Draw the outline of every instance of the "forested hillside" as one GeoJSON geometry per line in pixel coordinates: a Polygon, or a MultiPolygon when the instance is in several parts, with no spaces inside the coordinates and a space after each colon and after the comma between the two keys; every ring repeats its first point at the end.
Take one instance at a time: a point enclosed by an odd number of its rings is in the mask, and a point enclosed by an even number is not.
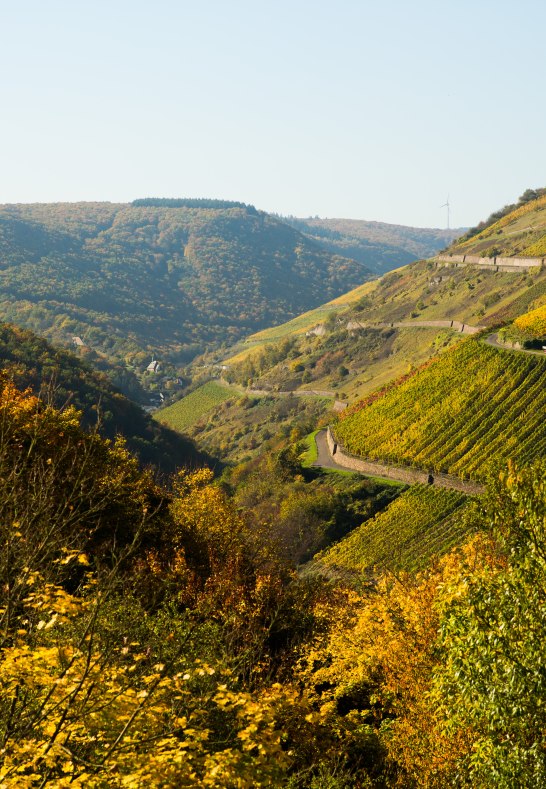
{"type": "Polygon", "coordinates": [[[51,346],[48,342],[29,331],[5,324],[0,324],[0,369],[21,389],[29,388],[43,400],[59,408],[74,407],[81,412],[83,423],[88,429],[98,428],[101,434],[113,440],[118,434],[125,437],[127,445],[143,464],[153,464],[159,471],[170,472],[185,466],[194,467],[215,462],[204,453],[197,450],[192,441],[156,422],[137,405],[114,388],[105,374],[94,370],[68,351],[51,346]]]}
{"type": "Polygon", "coordinates": [[[340,254],[354,259],[364,264],[378,274],[382,274],[416,260],[429,258],[461,236],[464,230],[460,229],[415,228],[372,221],[345,219],[310,218],[304,219],[290,217],[284,219],[307,236],[315,240],[333,253],[340,254]]]}
{"type": "Polygon", "coordinates": [[[255,330],[289,318],[353,287],[371,275],[360,263],[334,255],[279,220],[243,204],[193,200],[183,201],[141,200],[131,205],[103,203],[9,205],[0,206],[0,274],[1,280],[0,317],[31,329],[65,345],[76,335],[90,348],[143,370],[154,354],[178,364],[191,359],[195,354],[233,341],[255,330]]]}

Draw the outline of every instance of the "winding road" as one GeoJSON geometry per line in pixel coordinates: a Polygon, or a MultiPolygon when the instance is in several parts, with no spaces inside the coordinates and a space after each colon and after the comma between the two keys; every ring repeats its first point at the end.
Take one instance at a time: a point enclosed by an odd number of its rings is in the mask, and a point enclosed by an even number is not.
{"type": "MultiPolygon", "coordinates": [[[[366,476],[375,476],[395,480],[407,484],[411,484],[412,480],[408,479],[409,474],[421,478],[414,481],[426,482],[439,487],[458,489],[473,495],[478,495],[483,492],[484,488],[476,483],[468,482],[446,474],[431,474],[425,469],[400,468],[369,460],[355,459],[365,466],[365,470],[355,469],[353,459],[343,457],[343,450],[339,446],[340,454],[333,457],[329,447],[326,430],[321,430],[315,437],[317,449],[317,459],[313,464],[314,466],[341,471],[350,471],[366,476]]],[[[511,348],[500,342],[496,333],[492,333],[482,338],[482,342],[500,350],[535,355],[544,356],[545,351],[519,348],[511,348]]],[[[465,327],[469,333],[476,333],[485,327],[465,327]]]]}
{"type": "Polygon", "coordinates": [[[355,458],[356,462],[365,466],[365,470],[355,469],[351,458],[345,461],[343,450],[338,446],[339,456],[333,457],[330,451],[327,438],[327,430],[322,430],[314,436],[317,448],[317,459],[312,465],[318,467],[361,474],[363,476],[370,476],[393,480],[406,484],[428,484],[438,487],[449,489],[458,490],[469,495],[481,495],[486,488],[476,483],[463,480],[457,477],[446,474],[431,473],[427,470],[410,467],[405,468],[387,465],[380,462],[355,458]]]}
{"type": "Polygon", "coordinates": [[[494,333],[489,335],[482,340],[484,343],[500,349],[502,350],[541,356],[545,355],[545,350],[537,350],[521,348],[514,348],[500,342],[498,338],[498,334],[494,333]]]}
{"type": "Polygon", "coordinates": [[[315,437],[315,441],[317,448],[317,460],[311,465],[325,468],[343,471],[353,471],[353,470],[341,465],[335,461],[329,450],[327,439],[327,430],[320,430],[315,437]]]}

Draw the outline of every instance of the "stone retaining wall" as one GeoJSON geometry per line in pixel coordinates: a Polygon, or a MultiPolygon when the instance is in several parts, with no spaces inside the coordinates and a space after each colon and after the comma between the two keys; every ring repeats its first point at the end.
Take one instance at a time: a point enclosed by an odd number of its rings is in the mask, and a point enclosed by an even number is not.
{"type": "Polygon", "coordinates": [[[504,257],[495,257],[495,261],[496,265],[502,265],[514,267],[519,267],[540,266],[544,265],[545,258],[504,257]]]}
{"type": "Polygon", "coordinates": [[[482,257],[473,255],[455,254],[441,254],[436,257],[437,261],[468,265],[477,265],[492,269],[512,271],[517,271],[522,268],[540,267],[544,266],[545,258],[529,257],[503,257],[499,256],[493,257],[482,257]]]}
{"type": "Polygon", "coordinates": [[[349,470],[353,470],[367,475],[383,477],[403,482],[407,484],[431,484],[445,488],[454,489],[472,495],[478,495],[484,492],[483,486],[445,474],[431,472],[413,468],[388,465],[375,461],[358,458],[345,451],[343,447],[337,441],[330,427],[327,428],[327,442],[330,453],[337,464],[349,470]]]}
{"type": "Polygon", "coordinates": [[[248,388],[242,391],[250,396],[255,396],[260,397],[264,396],[271,397],[297,397],[314,396],[326,398],[334,398],[336,393],[334,391],[326,390],[292,390],[294,391],[267,389],[248,388]]]}
{"type": "Polygon", "coordinates": [[[456,331],[466,334],[476,334],[487,327],[481,326],[473,326],[454,320],[437,320],[433,321],[410,321],[386,323],[374,324],[366,324],[355,321],[349,321],[346,327],[348,331],[370,328],[380,329],[387,328],[451,328],[456,331]]]}

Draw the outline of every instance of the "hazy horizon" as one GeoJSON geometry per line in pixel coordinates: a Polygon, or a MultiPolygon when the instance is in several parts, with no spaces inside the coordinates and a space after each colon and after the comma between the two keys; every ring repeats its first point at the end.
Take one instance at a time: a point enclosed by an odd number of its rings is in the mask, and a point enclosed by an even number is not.
{"type": "MultiPolygon", "coordinates": [[[[200,195],[140,195],[129,200],[123,201],[105,199],[89,200],[83,199],[79,200],[35,201],[8,201],[0,204],[1,206],[48,205],[63,205],[94,204],[105,203],[115,205],[130,205],[134,200],[147,198],[152,199],[211,199],[225,200],[230,202],[233,198],[226,198],[222,196],[200,195]]],[[[380,220],[369,220],[360,217],[338,216],[301,215],[297,216],[289,213],[265,212],[282,219],[288,219],[309,220],[313,219],[328,220],[339,220],[360,221],[369,223],[382,224],[420,229],[445,230],[444,226],[440,225],[435,227],[431,226],[405,225],[398,222],[387,222],[380,220]]],[[[456,227],[452,225],[450,230],[464,230],[466,226],[456,227]]],[[[265,211],[259,206],[253,206],[259,211],[265,211]]],[[[243,199],[236,202],[247,202],[243,199]]]]}
{"type": "Polygon", "coordinates": [[[443,10],[430,0],[417,0],[411,5],[395,0],[381,4],[343,0],[334,8],[323,0],[266,5],[237,0],[227,5],[215,0],[196,3],[159,0],[152,6],[139,0],[99,0],[91,5],[54,0],[46,5],[32,0],[4,7],[1,87],[3,172],[0,203],[103,201],[128,202],[137,197],[217,197],[251,203],[268,212],[300,217],[349,218],[410,226],[445,228],[447,195],[451,205],[451,227],[472,226],[528,188],[544,186],[542,140],[545,117],[540,59],[546,8],[536,0],[525,0],[516,7],[504,1],[473,4],[466,0],[443,10]]]}

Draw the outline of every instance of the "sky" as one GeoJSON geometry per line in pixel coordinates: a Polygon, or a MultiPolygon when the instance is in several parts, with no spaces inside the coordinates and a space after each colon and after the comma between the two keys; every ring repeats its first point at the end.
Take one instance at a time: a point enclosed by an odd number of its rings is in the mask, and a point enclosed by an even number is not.
{"type": "Polygon", "coordinates": [[[544,133],[546,128],[545,67],[542,55],[546,15],[544,0],[457,0],[374,0],[147,0],[0,0],[0,202],[127,201],[140,197],[207,197],[240,200],[282,215],[355,218],[426,227],[446,227],[448,196],[452,227],[472,226],[531,187],[546,186],[544,133]]]}

